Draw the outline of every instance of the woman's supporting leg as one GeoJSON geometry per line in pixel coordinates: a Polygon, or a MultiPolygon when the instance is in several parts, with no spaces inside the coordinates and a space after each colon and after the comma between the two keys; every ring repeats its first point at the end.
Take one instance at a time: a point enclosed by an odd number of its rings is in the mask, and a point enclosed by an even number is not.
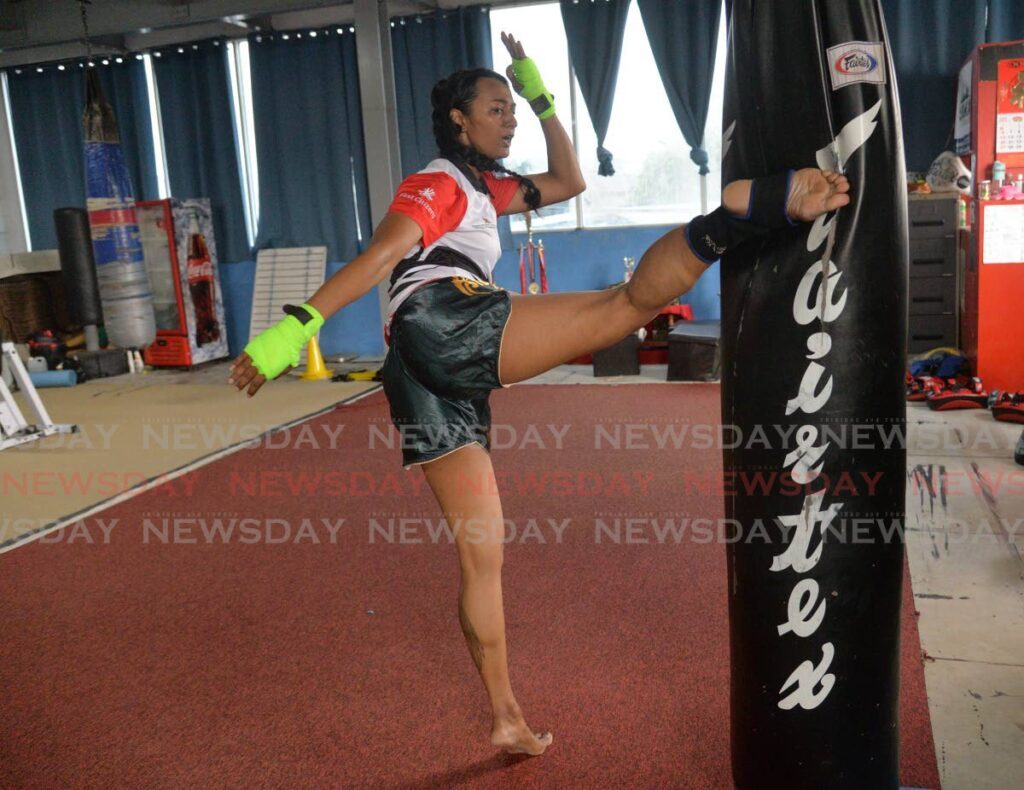
{"type": "Polygon", "coordinates": [[[501,580],[504,540],[503,514],[489,454],[481,446],[472,444],[422,466],[424,474],[441,507],[448,524],[455,534],[461,571],[461,582],[458,602],[459,620],[472,658],[482,678],[492,706],[492,743],[514,753],[540,754],[552,741],[551,733],[535,733],[528,727],[512,691],[508,669],[501,580]]]}

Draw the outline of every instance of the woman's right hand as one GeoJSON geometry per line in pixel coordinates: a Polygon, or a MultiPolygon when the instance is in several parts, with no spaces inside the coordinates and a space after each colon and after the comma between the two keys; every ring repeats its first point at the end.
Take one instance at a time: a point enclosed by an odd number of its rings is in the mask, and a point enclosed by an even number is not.
{"type": "MultiPolygon", "coordinates": [[[[304,324],[291,314],[253,339],[232,363],[228,382],[239,390],[248,389],[249,397],[253,396],[265,382],[283,375],[298,365],[302,349],[323,325],[323,316],[309,304],[311,300],[333,313],[366,294],[389,276],[397,263],[421,242],[423,232],[418,222],[405,214],[389,211],[376,229],[369,247],[349,263],[335,272],[302,307],[313,316],[313,320],[304,324]]],[[[285,306],[286,312],[293,306],[285,306]]]]}
{"type": "MultiPolygon", "coordinates": [[[[248,397],[252,397],[263,385],[268,380],[257,368],[248,354],[243,351],[231,365],[229,383],[235,386],[239,391],[248,387],[248,397]]],[[[278,375],[284,375],[294,368],[290,365],[278,375]]]]}
{"type": "Polygon", "coordinates": [[[232,365],[229,380],[239,391],[248,387],[248,396],[252,397],[266,381],[278,378],[298,365],[302,349],[319,330],[324,320],[317,310],[305,302],[302,306],[285,305],[287,316],[252,339],[232,365]]]}

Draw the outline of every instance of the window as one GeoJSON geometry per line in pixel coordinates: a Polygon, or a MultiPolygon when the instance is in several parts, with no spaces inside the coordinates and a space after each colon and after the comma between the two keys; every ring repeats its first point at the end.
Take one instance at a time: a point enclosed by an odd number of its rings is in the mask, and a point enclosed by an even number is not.
{"type": "MultiPolygon", "coordinates": [[[[15,179],[15,185],[19,207],[19,214],[27,250],[32,251],[31,239],[18,158],[14,131],[13,116],[11,110],[9,88],[6,70],[0,72],[0,80],[2,84],[4,119],[9,138],[5,143],[8,147],[12,161],[15,179]]],[[[6,226],[3,234],[4,242],[3,248],[6,253],[10,248],[7,239],[6,226]]],[[[4,202],[12,198],[11,190],[5,189],[2,198],[4,202]]]]}
{"type": "MultiPolygon", "coordinates": [[[[255,156],[255,144],[248,50],[248,43],[243,39],[238,43],[228,42],[227,51],[233,106],[233,115],[239,162],[240,177],[249,242],[252,246],[259,212],[258,193],[258,171],[255,156]]],[[[161,57],[159,50],[152,53],[138,53],[133,56],[143,62],[152,135],[153,151],[158,198],[163,199],[171,195],[162,124],[158,87],[153,66],[153,57],[161,57]]],[[[24,230],[27,249],[32,248],[15,143],[12,117],[6,71],[0,71],[0,89],[3,105],[0,109],[5,115],[14,165],[20,217],[24,230]]],[[[15,189],[8,189],[3,196],[4,201],[13,197],[15,189]]],[[[136,190],[141,189],[142,184],[135,184],[136,190]]]]}
{"type": "MultiPolygon", "coordinates": [[[[612,115],[605,146],[614,155],[615,176],[604,177],[597,174],[596,136],[580,91],[570,71],[568,50],[560,12],[557,3],[491,10],[492,42],[496,70],[503,72],[509,59],[500,39],[501,30],[524,31],[525,51],[536,60],[548,87],[555,96],[563,123],[572,135],[588,189],[576,200],[544,208],[534,220],[534,227],[567,229],[680,223],[702,212],[701,181],[673,114],[650,50],[638,5],[631,4],[627,19],[612,115]]],[[[720,202],[719,163],[721,159],[721,126],[726,48],[723,13],[705,139],[712,170],[706,180],[708,208],[720,202]]],[[[546,167],[546,150],[539,124],[523,116],[506,167],[523,173],[536,172],[546,167]]],[[[512,230],[526,230],[523,218],[513,217],[512,230]]]]}
{"type": "Polygon", "coordinates": [[[150,53],[135,56],[143,60],[147,87],[153,146],[157,184],[160,199],[164,199],[170,196],[169,178],[164,143],[158,93],[151,55],[150,53]]]}
{"type": "MultiPolygon", "coordinates": [[[[503,75],[510,62],[507,51],[501,41],[501,31],[507,31],[522,38],[526,54],[536,62],[548,89],[554,97],[559,114],[568,133],[573,134],[570,118],[571,77],[567,44],[558,3],[545,3],[538,5],[491,10],[490,15],[494,69],[503,75]]],[[[519,122],[510,155],[503,163],[506,168],[524,174],[540,172],[546,169],[547,158],[544,137],[540,127],[526,103],[517,97],[517,117],[519,122]]],[[[533,226],[539,228],[576,229],[579,225],[575,199],[541,209],[533,218],[533,226]]],[[[521,214],[512,217],[512,230],[525,231],[525,222],[521,214]]]]}
{"type": "Polygon", "coordinates": [[[241,39],[236,42],[227,42],[227,53],[232,101],[232,107],[238,164],[249,245],[254,246],[259,220],[259,180],[254,125],[254,114],[252,100],[252,89],[248,40],[241,39]]]}
{"type": "MultiPolygon", "coordinates": [[[[143,62],[146,85],[148,105],[146,109],[150,115],[154,162],[157,184],[158,198],[166,198],[170,194],[157,88],[150,54],[134,54],[135,58],[143,62]]],[[[4,190],[2,200],[13,200],[16,191],[18,205],[18,214],[24,235],[26,250],[34,251],[30,233],[28,213],[26,207],[14,133],[13,115],[11,111],[7,72],[3,70],[0,74],[2,81],[2,93],[4,120],[10,137],[6,143],[10,148],[15,178],[15,183],[4,190]]],[[[136,199],[140,199],[141,184],[135,184],[136,199]]],[[[79,67],[84,67],[85,59],[78,61],[79,67]]],[[[60,64],[56,67],[63,71],[66,65],[60,64]]]]}

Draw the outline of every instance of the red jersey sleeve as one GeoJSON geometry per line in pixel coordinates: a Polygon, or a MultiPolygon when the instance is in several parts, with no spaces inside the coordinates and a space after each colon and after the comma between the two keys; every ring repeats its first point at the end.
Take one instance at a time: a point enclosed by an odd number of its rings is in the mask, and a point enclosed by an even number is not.
{"type": "Polygon", "coordinates": [[[388,210],[404,214],[416,221],[423,231],[422,243],[424,247],[430,246],[442,236],[457,227],[464,217],[467,206],[467,197],[454,178],[443,172],[427,172],[412,174],[402,182],[388,210]]]}
{"type": "Polygon", "coordinates": [[[519,180],[511,176],[500,178],[489,172],[484,171],[482,176],[491,194],[491,199],[497,214],[501,215],[508,206],[519,189],[520,185],[519,180]]]}

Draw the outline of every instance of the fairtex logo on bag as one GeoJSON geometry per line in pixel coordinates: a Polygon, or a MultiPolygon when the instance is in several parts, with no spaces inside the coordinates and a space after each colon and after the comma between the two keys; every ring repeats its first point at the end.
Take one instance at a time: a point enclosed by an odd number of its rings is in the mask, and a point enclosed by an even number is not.
{"type": "Polygon", "coordinates": [[[848,42],[828,49],[827,54],[833,91],[854,83],[863,82],[885,84],[885,62],[883,43],[861,42],[848,42]]]}
{"type": "Polygon", "coordinates": [[[857,74],[865,74],[874,70],[878,65],[877,60],[867,53],[860,50],[853,50],[840,56],[835,65],[836,70],[841,73],[846,75],[857,74]]]}

